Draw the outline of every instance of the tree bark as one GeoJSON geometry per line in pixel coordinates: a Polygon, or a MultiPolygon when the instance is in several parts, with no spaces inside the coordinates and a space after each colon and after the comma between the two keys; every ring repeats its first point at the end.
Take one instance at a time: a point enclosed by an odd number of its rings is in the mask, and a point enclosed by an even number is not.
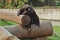
{"type": "Polygon", "coordinates": [[[53,34],[52,26],[50,22],[48,21],[41,21],[40,23],[40,27],[38,27],[38,26],[33,24],[31,27],[31,31],[32,30],[29,34],[27,30],[28,29],[21,27],[23,26],[18,25],[20,26],[12,26],[8,27],[10,26],[3,27],[10,32],[12,34],[20,38],[37,38],[50,36],[53,34]]]}

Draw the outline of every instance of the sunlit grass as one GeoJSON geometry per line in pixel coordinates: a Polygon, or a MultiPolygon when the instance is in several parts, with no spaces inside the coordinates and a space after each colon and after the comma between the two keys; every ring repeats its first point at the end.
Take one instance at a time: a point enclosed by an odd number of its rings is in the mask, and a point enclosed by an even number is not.
{"type": "Polygon", "coordinates": [[[17,24],[11,21],[4,20],[0,20],[0,26],[12,25],[13,25],[17,24]]]}
{"type": "Polygon", "coordinates": [[[60,26],[53,26],[53,32],[54,32],[52,36],[48,37],[47,36],[47,40],[60,40],[60,26]]]}

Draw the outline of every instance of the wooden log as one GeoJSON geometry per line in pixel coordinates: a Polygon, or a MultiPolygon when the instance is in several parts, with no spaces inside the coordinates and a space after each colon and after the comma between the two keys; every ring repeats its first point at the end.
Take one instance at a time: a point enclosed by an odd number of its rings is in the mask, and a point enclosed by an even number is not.
{"type": "Polygon", "coordinates": [[[46,40],[46,38],[42,37],[44,38],[37,38],[31,40],[46,40]]]}
{"type": "Polygon", "coordinates": [[[27,15],[22,15],[18,16],[20,17],[20,24],[23,25],[28,25],[31,21],[30,17],[27,15]]]}
{"type": "Polygon", "coordinates": [[[0,40],[20,40],[18,38],[14,36],[9,32],[7,30],[0,26],[0,40]]]}
{"type": "MultiPolygon", "coordinates": [[[[45,37],[49,36],[53,34],[52,27],[52,26],[51,22],[47,21],[41,21],[40,23],[40,27],[37,27],[39,26],[32,24],[31,26],[31,30],[32,30],[29,34],[27,30],[27,29],[21,26],[22,25],[17,26],[5,27],[10,33],[20,38],[34,38],[41,37],[45,37]]],[[[0,19],[5,19],[13,21],[19,24],[22,23],[20,21],[20,17],[12,13],[13,14],[5,13],[0,13],[0,19]]]]}
{"type": "Polygon", "coordinates": [[[29,24],[31,20],[29,16],[25,15],[17,16],[16,15],[12,13],[13,14],[5,13],[0,13],[0,19],[13,21],[14,22],[19,23],[17,24],[28,25],[29,24]]]}
{"type": "Polygon", "coordinates": [[[8,26],[4,27],[6,29],[12,34],[20,38],[35,38],[44,37],[51,36],[53,33],[52,25],[51,22],[47,21],[43,21],[43,19],[40,23],[40,27],[36,27],[38,26],[33,24],[31,27],[32,30],[29,34],[27,30],[27,29],[20,26],[21,25],[17,26],[13,26],[7,27],[8,26]]]}

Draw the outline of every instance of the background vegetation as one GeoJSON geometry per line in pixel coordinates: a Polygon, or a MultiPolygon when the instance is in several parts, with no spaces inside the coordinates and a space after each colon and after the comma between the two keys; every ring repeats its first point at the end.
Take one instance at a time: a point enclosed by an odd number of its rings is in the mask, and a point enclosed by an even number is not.
{"type": "Polygon", "coordinates": [[[13,8],[11,9],[15,8],[19,8],[25,3],[23,2],[28,2],[29,5],[36,7],[40,7],[49,6],[49,7],[54,6],[60,6],[60,0],[0,0],[0,8],[13,8]]]}

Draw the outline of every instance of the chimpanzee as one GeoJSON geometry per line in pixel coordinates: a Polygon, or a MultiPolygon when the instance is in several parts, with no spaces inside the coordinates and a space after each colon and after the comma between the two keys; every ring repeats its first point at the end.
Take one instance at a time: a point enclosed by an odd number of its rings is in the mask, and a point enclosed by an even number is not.
{"type": "Polygon", "coordinates": [[[28,15],[31,19],[31,20],[30,24],[25,27],[29,27],[28,31],[30,32],[31,30],[31,25],[33,24],[38,25],[39,28],[40,23],[39,22],[39,18],[33,8],[26,3],[28,2],[25,2],[25,5],[18,11],[17,16],[22,15],[28,15]]]}

